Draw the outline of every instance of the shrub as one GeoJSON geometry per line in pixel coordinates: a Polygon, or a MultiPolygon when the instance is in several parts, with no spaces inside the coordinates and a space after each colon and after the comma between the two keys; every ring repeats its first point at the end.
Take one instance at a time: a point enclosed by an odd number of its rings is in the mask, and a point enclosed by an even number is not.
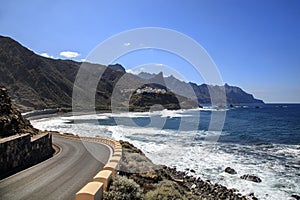
{"type": "Polygon", "coordinates": [[[116,177],[110,187],[110,189],[108,192],[104,192],[104,200],[142,200],[143,198],[143,194],[141,189],[139,185],[131,179],[129,179],[124,176],[116,176],[116,177]]]}
{"type": "Polygon", "coordinates": [[[157,186],[155,190],[150,191],[146,193],[145,198],[145,200],[173,200],[186,199],[179,193],[178,189],[178,185],[176,183],[169,181],[165,181],[167,180],[160,182],[157,186]]]}

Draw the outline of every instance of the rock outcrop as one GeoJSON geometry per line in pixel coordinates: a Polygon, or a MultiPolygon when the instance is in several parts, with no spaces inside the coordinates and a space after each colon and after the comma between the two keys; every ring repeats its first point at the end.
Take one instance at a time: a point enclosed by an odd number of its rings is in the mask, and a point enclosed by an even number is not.
{"type": "Polygon", "coordinates": [[[8,95],[7,91],[4,87],[0,87],[0,179],[4,178],[19,171],[38,163],[52,156],[54,152],[52,146],[52,137],[51,133],[39,131],[38,129],[33,128],[29,121],[22,117],[21,113],[13,107],[10,97],[8,95]]]}
{"type": "Polygon", "coordinates": [[[295,194],[294,194],[290,196],[297,200],[300,200],[300,196],[295,194]]]}
{"type": "Polygon", "coordinates": [[[242,176],[239,178],[244,179],[250,181],[252,181],[258,183],[262,182],[262,180],[258,177],[254,175],[248,174],[242,176]]]}
{"type": "Polygon", "coordinates": [[[118,64],[110,65],[108,65],[108,69],[109,68],[113,70],[121,72],[123,74],[127,73],[126,72],[125,68],[120,64],[116,63],[118,64]]]}
{"type": "Polygon", "coordinates": [[[29,133],[32,135],[38,134],[38,130],[32,127],[32,126],[28,120],[22,117],[21,113],[14,108],[13,108],[11,100],[9,96],[8,95],[6,88],[2,87],[0,87],[0,138],[6,137],[18,134],[29,133]]]}
{"type": "Polygon", "coordinates": [[[151,110],[159,110],[166,109],[170,110],[187,109],[199,108],[199,105],[194,101],[185,97],[177,95],[169,91],[165,93],[140,93],[142,94],[135,93],[132,95],[129,104],[129,110],[132,111],[140,111],[145,112],[151,110]]]}
{"type": "Polygon", "coordinates": [[[232,174],[237,174],[237,173],[234,169],[230,167],[226,167],[224,171],[227,173],[231,174],[234,175],[232,174]]]}

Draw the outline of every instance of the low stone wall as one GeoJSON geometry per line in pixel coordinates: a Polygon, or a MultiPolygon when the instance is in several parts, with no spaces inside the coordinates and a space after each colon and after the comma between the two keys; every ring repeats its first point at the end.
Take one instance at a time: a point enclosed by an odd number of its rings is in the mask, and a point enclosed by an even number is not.
{"type": "Polygon", "coordinates": [[[53,155],[52,140],[52,135],[48,133],[43,133],[45,134],[40,134],[32,137],[28,134],[16,135],[0,139],[0,179],[1,179],[19,171],[38,163],[52,156],[53,155]]]}

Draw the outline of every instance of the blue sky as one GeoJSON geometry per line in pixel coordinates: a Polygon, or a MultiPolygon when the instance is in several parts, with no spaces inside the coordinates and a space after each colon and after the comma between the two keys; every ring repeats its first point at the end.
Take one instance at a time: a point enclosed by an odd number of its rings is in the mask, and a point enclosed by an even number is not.
{"type": "MultiPolygon", "coordinates": [[[[161,27],[175,30],[192,38],[205,48],[217,66],[224,82],[238,86],[267,102],[300,102],[300,1],[296,0],[204,0],[167,0],[135,1],[131,0],[121,1],[93,1],[89,0],[83,1],[60,0],[42,1],[33,1],[12,0],[8,1],[1,1],[0,12],[0,35],[10,36],[37,53],[56,58],[64,58],[68,57],[77,60],[85,59],[92,50],[101,42],[114,35],[127,30],[144,27],[161,27]]],[[[153,62],[171,65],[177,63],[176,70],[187,79],[194,82],[201,83],[201,78],[197,77],[191,67],[163,53],[140,52],[132,55],[125,56],[119,60],[127,69],[134,67],[139,64],[153,62]]]]}

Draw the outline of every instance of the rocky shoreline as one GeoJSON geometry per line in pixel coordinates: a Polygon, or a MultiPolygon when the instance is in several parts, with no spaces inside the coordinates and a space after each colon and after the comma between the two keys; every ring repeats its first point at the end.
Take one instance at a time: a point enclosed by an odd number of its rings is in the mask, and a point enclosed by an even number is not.
{"type": "MultiPolygon", "coordinates": [[[[208,180],[203,180],[190,175],[189,172],[193,172],[193,169],[186,169],[186,171],[178,171],[177,169],[162,165],[156,165],[148,158],[145,155],[142,151],[138,149],[128,142],[120,141],[123,148],[123,157],[120,166],[119,174],[116,179],[120,179],[118,176],[124,177],[131,181],[134,181],[138,187],[136,191],[140,191],[137,196],[130,196],[131,199],[200,199],[213,200],[217,199],[240,200],[250,199],[255,200],[258,198],[252,193],[246,196],[238,192],[238,190],[232,188],[228,188],[220,184],[212,183],[208,180]]],[[[120,193],[119,188],[126,188],[126,186],[122,187],[118,184],[118,188],[114,186],[114,179],[112,185],[112,186],[105,196],[105,199],[111,199],[110,197],[120,193]]],[[[122,198],[113,198],[116,199],[127,199],[123,196],[122,198]]],[[[124,185],[126,185],[124,180],[123,179],[124,185]]],[[[119,184],[121,182],[115,181],[119,184]]],[[[131,187],[130,191],[134,189],[131,187]]]]}

